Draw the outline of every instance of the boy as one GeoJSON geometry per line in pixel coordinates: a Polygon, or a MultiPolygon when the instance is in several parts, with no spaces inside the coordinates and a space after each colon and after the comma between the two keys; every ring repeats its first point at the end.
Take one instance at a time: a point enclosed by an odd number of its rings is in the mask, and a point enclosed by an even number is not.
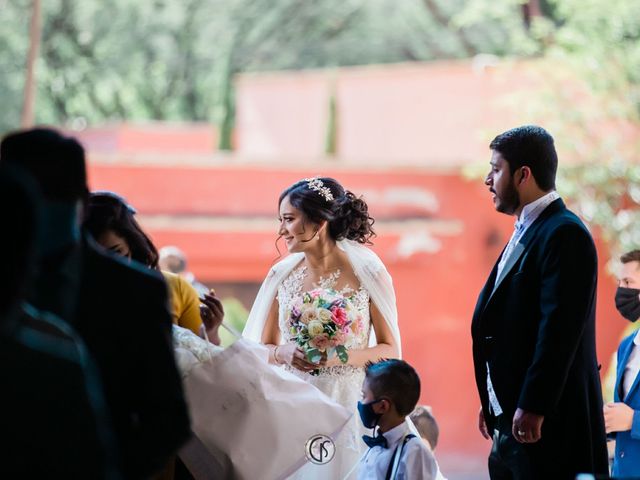
{"type": "Polygon", "coordinates": [[[411,432],[406,417],[412,412],[418,401],[420,394],[420,380],[414,369],[404,361],[397,359],[388,359],[374,363],[368,362],[365,368],[366,374],[362,389],[363,400],[357,404],[362,423],[368,428],[379,427],[376,437],[363,436],[363,440],[370,448],[360,462],[358,480],[389,479],[405,480],[410,479],[435,480],[438,476],[438,466],[432,454],[422,441],[411,432]]]}
{"type": "Polygon", "coordinates": [[[429,406],[418,405],[409,416],[410,419],[414,424],[426,446],[433,452],[434,452],[437,445],[439,434],[439,427],[432,413],[431,407],[429,406]]]}

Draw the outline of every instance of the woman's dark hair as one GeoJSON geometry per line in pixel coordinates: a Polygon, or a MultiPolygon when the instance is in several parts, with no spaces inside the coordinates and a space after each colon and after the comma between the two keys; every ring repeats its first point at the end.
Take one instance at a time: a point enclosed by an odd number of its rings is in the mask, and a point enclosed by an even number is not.
{"type": "Polygon", "coordinates": [[[326,177],[315,177],[317,178],[300,180],[281,193],[278,204],[288,197],[292,206],[302,212],[307,220],[316,224],[327,220],[329,236],[336,241],[347,239],[364,244],[371,244],[370,238],[376,235],[373,229],[374,219],[368,214],[368,207],[365,201],[344,188],[335,179],[326,177]]]}
{"type": "Polygon", "coordinates": [[[153,269],[158,269],[158,251],[150,239],[144,232],[134,217],[136,210],[126,202],[124,198],[112,192],[92,192],[89,197],[86,215],[83,226],[96,240],[108,231],[112,231],[125,240],[131,252],[131,258],[153,269]]]}

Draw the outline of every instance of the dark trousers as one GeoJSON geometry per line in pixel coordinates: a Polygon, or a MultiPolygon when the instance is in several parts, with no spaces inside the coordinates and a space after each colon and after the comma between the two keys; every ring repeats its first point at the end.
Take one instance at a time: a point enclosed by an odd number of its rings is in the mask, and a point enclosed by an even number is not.
{"type": "Polygon", "coordinates": [[[502,415],[495,419],[495,428],[493,434],[493,443],[488,462],[489,471],[491,480],[536,480],[544,478],[543,473],[538,471],[539,463],[535,461],[538,448],[535,444],[522,444],[516,441],[512,434],[512,419],[502,415]]]}

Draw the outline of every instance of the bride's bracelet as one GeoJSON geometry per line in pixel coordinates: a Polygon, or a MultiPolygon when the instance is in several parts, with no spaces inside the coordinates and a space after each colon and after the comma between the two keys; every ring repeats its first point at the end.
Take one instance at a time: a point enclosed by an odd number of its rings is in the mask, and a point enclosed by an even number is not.
{"type": "Polygon", "coordinates": [[[279,345],[275,345],[273,351],[274,360],[276,364],[281,365],[285,362],[279,362],[277,355],[277,351],[279,347],[279,345]]]}

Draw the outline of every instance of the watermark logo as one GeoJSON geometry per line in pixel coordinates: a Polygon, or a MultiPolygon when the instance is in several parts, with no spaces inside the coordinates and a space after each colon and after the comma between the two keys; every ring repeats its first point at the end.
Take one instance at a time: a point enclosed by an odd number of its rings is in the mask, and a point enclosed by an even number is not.
{"type": "Polygon", "coordinates": [[[331,461],[335,454],[335,445],[332,439],[325,435],[318,434],[309,438],[305,445],[305,455],[310,462],[320,465],[325,464],[331,461]]]}

